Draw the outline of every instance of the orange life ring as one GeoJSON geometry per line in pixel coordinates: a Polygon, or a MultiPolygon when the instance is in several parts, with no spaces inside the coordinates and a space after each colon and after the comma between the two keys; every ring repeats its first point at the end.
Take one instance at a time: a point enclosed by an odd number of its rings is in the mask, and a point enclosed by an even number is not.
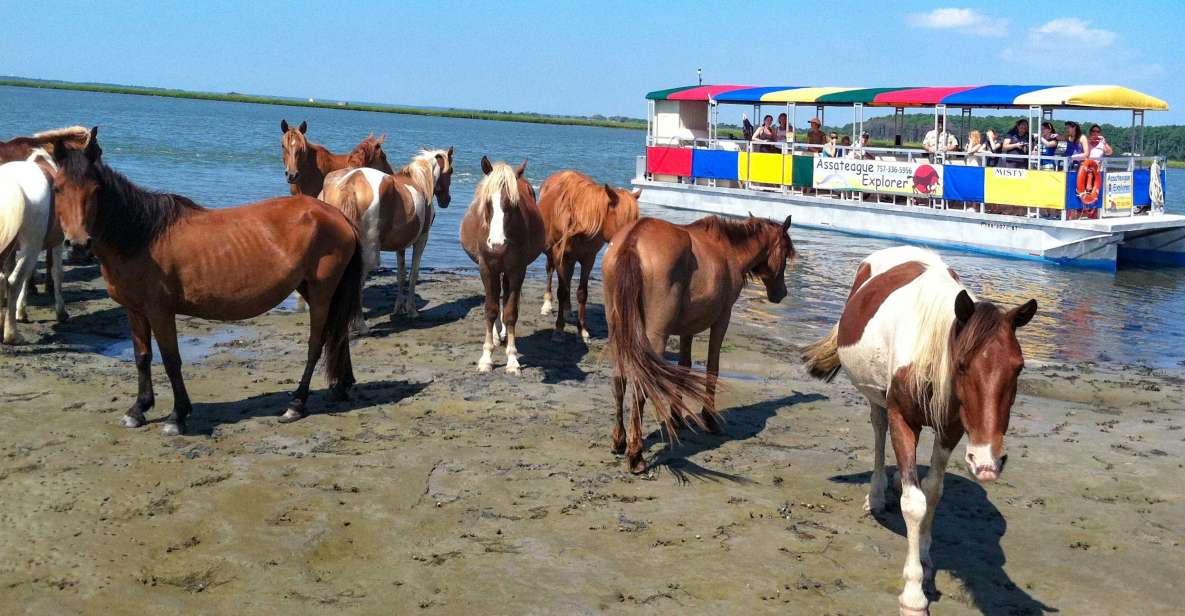
{"type": "Polygon", "coordinates": [[[1078,171],[1077,180],[1077,195],[1084,205],[1091,205],[1097,202],[1099,195],[1102,182],[1102,176],[1099,163],[1095,160],[1086,160],[1081,165],[1078,171]]]}

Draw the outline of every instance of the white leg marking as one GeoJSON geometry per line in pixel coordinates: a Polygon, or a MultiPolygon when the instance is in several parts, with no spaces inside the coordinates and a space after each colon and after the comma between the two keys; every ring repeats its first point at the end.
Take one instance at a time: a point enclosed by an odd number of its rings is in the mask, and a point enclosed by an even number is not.
{"type": "Polygon", "coordinates": [[[507,366],[506,370],[508,374],[516,375],[520,374],[519,355],[516,348],[514,337],[512,334],[507,337],[507,345],[506,349],[507,359],[507,366]]]}
{"type": "Polygon", "coordinates": [[[937,442],[932,451],[930,467],[922,483],[921,488],[926,498],[927,510],[921,527],[920,556],[926,578],[932,579],[934,574],[933,562],[930,556],[930,548],[932,536],[932,525],[937,505],[942,496],[944,473],[952,450],[943,449],[937,442]]]}
{"type": "Polygon", "coordinates": [[[504,214],[502,206],[502,199],[501,194],[496,194],[491,199],[491,216],[489,226],[489,234],[487,239],[487,243],[491,248],[495,248],[503,246],[506,240],[504,224],[504,214]]]}
{"type": "Polygon", "coordinates": [[[922,614],[926,613],[928,602],[922,587],[924,572],[920,559],[920,546],[921,526],[927,512],[927,503],[925,494],[915,485],[903,485],[900,504],[907,530],[908,546],[906,561],[903,571],[904,589],[898,599],[902,610],[909,610],[922,614]]]}
{"type": "Polygon", "coordinates": [[[486,332],[485,341],[483,345],[483,352],[481,357],[478,362],[478,368],[479,372],[490,372],[493,366],[492,357],[492,351],[494,347],[493,340],[493,328],[487,328],[486,332]]]}
{"type": "Polygon", "coordinates": [[[545,292],[543,300],[543,304],[541,310],[541,315],[550,315],[552,311],[553,307],[552,301],[553,299],[552,293],[548,292],[545,292]]]}
{"type": "Polygon", "coordinates": [[[870,419],[874,434],[874,467],[871,479],[870,490],[866,498],[865,510],[872,513],[879,513],[884,511],[885,503],[885,488],[887,482],[885,468],[885,449],[887,425],[887,413],[885,408],[870,404],[870,419]]]}

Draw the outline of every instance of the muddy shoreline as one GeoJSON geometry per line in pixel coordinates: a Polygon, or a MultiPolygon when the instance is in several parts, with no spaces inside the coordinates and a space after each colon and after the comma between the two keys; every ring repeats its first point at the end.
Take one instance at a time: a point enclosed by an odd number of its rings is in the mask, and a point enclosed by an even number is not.
{"type": "MultiPolygon", "coordinates": [[[[119,354],[129,335],[123,312],[109,299],[94,266],[67,268],[68,323],[55,325],[47,297],[35,297],[22,332],[30,344],[0,351],[0,612],[21,614],[224,613],[478,613],[482,614],[713,613],[893,614],[906,545],[894,497],[880,520],[862,513],[872,455],[866,403],[842,378],[829,385],[810,380],[796,362],[797,334],[776,325],[759,293],[745,291],[725,343],[721,367],[729,383],[719,399],[727,421],[724,437],[688,433],[670,450],[654,431],[646,442],[656,470],[637,478],[610,451],[610,366],[600,357],[606,329],[596,286],[590,304],[591,345],[574,334],[553,344],[549,317],[540,317],[541,281],[525,287],[519,337],[523,376],[507,377],[502,354],[495,353],[495,373],[479,376],[474,365],[481,351],[480,282],[468,273],[428,271],[421,282],[419,320],[389,319],[393,276],[380,270],[365,294],[372,335],[352,343],[358,384],[351,402],[329,402],[318,374],[308,419],[287,426],[276,423],[303,364],[307,315],[281,310],[235,325],[181,318],[178,329],[192,350],[184,368],[194,407],[187,438],[160,437],[159,422],[173,401],[158,360],[153,370],[157,404],[146,427],[128,431],[117,424],[135,394],[135,367],[119,354]]],[[[1179,585],[1185,577],[1185,430],[1185,378],[1174,371],[1029,362],[1008,436],[1010,463],[1001,481],[984,489],[955,464],[935,521],[936,614],[1165,613],[1179,609],[1179,585]]],[[[706,343],[698,340],[693,357],[702,362],[706,343]]]]}

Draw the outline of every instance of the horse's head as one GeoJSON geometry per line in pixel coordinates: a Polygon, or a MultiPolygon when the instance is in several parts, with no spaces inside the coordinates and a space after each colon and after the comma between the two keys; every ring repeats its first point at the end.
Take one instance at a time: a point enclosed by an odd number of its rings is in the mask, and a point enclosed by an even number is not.
{"type": "Polygon", "coordinates": [[[377,138],[372,134],[363,140],[352,150],[347,159],[347,166],[355,168],[368,167],[390,174],[394,173],[382,147],[385,140],[385,134],[377,138]]]}
{"type": "Polygon", "coordinates": [[[85,248],[89,247],[98,207],[97,202],[101,187],[98,166],[102,152],[97,140],[98,127],[93,127],[86,146],[81,150],[71,148],[59,141],[54,148],[54,160],[58,168],[54,176],[54,207],[68,244],[85,248]]]}
{"type": "Polygon", "coordinates": [[[434,152],[435,162],[437,170],[437,175],[434,192],[438,205],[442,208],[447,208],[451,202],[451,179],[453,172],[453,159],[454,149],[451,145],[447,150],[438,150],[434,152]]]}
{"type": "Polygon", "coordinates": [[[485,177],[479,183],[475,191],[473,205],[482,208],[488,228],[486,243],[489,248],[498,249],[506,244],[508,213],[517,210],[525,203],[535,204],[536,197],[534,189],[525,177],[526,160],[514,169],[504,162],[492,163],[484,155],[481,160],[481,168],[485,177]]]}
{"type": "Polygon", "coordinates": [[[1006,459],[1003,440],[1009,423],[1011,408],[1015,400],[1018,377],[1024,366],[1024,358],[1014,331],[1029,322],[1038,308],[1035,299],[1005,312],[991,302],[974,302],[966,291],[961,291],[955,299],[956,330],[951,342],[951,360],[954,368],[953,391],[958,402],[961,422],[968,436],[968,443],[965,458],[969,471],[981,482],[995,481],[1001,473],[1006,459]]]}
{"type": "Polygon", "coordinates": [[[606,241],[610,241],[618,231],[638,219],[639,215],[639,206],[637,200],[641,193],[641,188],[632,191],[621,188],[612,188],[606,183],[603,187],[608,199],[608,209],[601,228],[601,237],[606,241]]]}
{"type": "Polygon", "coordinates": [[[762,243],[765,247],[765,255],[749,272],[762,281],[767,291],[767,299],[773,303],[780,303],[788,294],[785,282],[785,270],[788,261],[796,257],[796,253],[789,232],[792,217],[788,216],[783,223],[761,219],[762,227],[762,243]]]}
{"type": "Polygon", "coordinates": [[[307,127],[307,122],[303,120],[297,128],[290,127],[285,118],[281,120],[282,139],[281,143],[283,162],[284,163],[287,182],[293,184],[300,180],[300,163],[305,159],[308,149],[308,142],[306,137],[307,127]]]}

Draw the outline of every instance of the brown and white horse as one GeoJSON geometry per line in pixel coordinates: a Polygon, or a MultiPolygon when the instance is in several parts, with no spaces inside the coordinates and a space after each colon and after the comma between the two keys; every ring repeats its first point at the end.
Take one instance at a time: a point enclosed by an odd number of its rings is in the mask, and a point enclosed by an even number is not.
{"type": "Polygon", "coordinates": [[[614,453],[625,453],[630,470],[638,474],[647,468],[642,458],[641,417],[645,400],[652,400],[657,418],[672,437],[677,438],[676,429],[687,419],[711,432],[719,432],[715,411],[715,392],[719,369],[720,348],[730,322],[732,309],[748,278],[755,277],[765,285],[769,302],[780,303],[787,293],[784,276],[787,261],[796,255],[788,232],[791,222],[789,217],[782,223],[751,217],[737,222],[711,216],[687,225],[677,225],[653,218],[643,218],[619,231],[602,262],[610,350],[614,359],[615,422],[612,437],[614,453]],[[691,371],[692,337],[710,329],[706,375],[691,371]],[[670,335],[680,338],[679,366],[669,365],[662,356],[670,335]],[[623,422],[623,406],[627,385],[633,396],[628,446],[623,422]],[[693,413],[687,408],[684,397],[703,404],[703,412],[693,413]]]}
{"type": "Polygon", "coordinates": [[[140,389],[135,402],[120,422],[132,428],[145,424],[144,412],[155,404],[150,372],[152,355],[151,338],[155,335],[173,391],[174,409],[161,430],[166,436],[184,433],[191,404],[182,377],[174,316],[181,314],[222,321],[247,319],[266,312],[297,289],[310,305],[310,330],[306,365],[298,387],[281,421],[293,421],[304,416],[312,373],[324,350],[329,384],[334,395],[343,398],[354,381],[348,339],[349,322],[360,317],[361,252],[356,229],[340,212],[316,199],[302,195],[272,199],[233,208],[209,210],[182,196],[146,191],[105,165],[94,137],[85,150],[54,149],[60,169],[55,178],[56,204],[65,234],[72,243],[92,244],[111,297],[126,308],[131,328],[140,389]]]}
{"type": "MultiPolygon", "coordinates": [[[[396,251],[398,259],[398,286],[392,315],[404,314],[414,318],[417,314],[415,291],[421,260],[435,216],[431,203],[434,197],[441,208],[447,208],[451,201],[450,189],[453,170],[453,147],[446,150],[423,150],[407,165],[397,173],[371,168],[354,168],[354,163],[363,162],[364,154],[351,158],[351,168],[335,171],[326,176],[324,188],[319,197],[342,211],[359,227],[364,251],[364,276],[378,266],[380,250],[396,251]],[[406,278],[405,251],[409,246],[413,248],[410,281],[406,278]]],[[[356,151],[366,145],[365,140],[356,151]]]]}
{"type": "MultiPolygon", "coordinates": [[[[311,142],[306,138],[307,122],[303,121],[296,127],[290,127],[285,119],[281,123],[282,136],[281,145],[286,177],[292,195],[302,194],[315,197],[321,192],[325,176],[334,171],[350,166],[350,155],[358,152],[357,148],[349,154],[334,154],[322,145],[311,142]]],[[[359,165],[381,169],[386,163],[385,158],[363,159],[359,165]]],[[[391,168],[386,164],[387,171],[391,168]]]]}
{"type": "Polygon", "coordinates": [[[589,341],[590,336],[586,323],[586,306],[589,280],[598,252],[621,228],[637,219],[639,214],[637,199],[642,190],[631,191],[595,183],[587,176],[576,171],[566,170],[550,175],[541,187],[539,204],[547,229],[547,288],[541,313],[548,316],[552,309],[552,295],[551,276],[553,269],[558,273],[559,309],[556,317],[554,338],[563,332],[570,309],[570,286],[577,262],[582,266],[577,294],[578,308],[578,330],[585,342],[589,341]]]}
{"type": "Polygon", "coordinates": [[[981,482],[995,481],[1003,470],[1005,459],[1003,442],[1024,360],[1014,332],[1032,319],[1038,306],[1034,299],[1008,311],[972,297],[954,272],[934,252],[912,247],[898,247],[875,252],[862,262],[839,322],[825,338],[804,349],[803,359],[811,374],[830,381],[842,366],[857,389],[869,400],[874,431],[874,470],[865,509],[877,513],[883,510],[886,481],[884,466],[885,433],[888,429],[897,461],[902,491],[900,506],[906,525],[909,545],[904,570],[905,587],[899,599],[902,614],[928,614],[928,602],[922,583],[933,578],[934,571],[929,551],[934,513],[942,492],[943,477],[950,454],[966,432],[969,436],[965,459],[970,473],[981,482]],[[920,431],[926,425],[937,433],[928,472],[919,485],[915,453],[920,431]]]}
{"type": "Polygon", "coordinates": [[[477,186],[474,197],[462,221],[460,232],[462,246],[471,259],[478,265],[485,291],[485,338],[482,355],[478,362],[478,370],[485,373],[493,369],[492,351],[499,338],[495,330],[501,304],[501,315],[506,334],[507,374],[520,374],[519,357],[515,343],[515,333],[521,289],[528,266],[543,252],[545,239],[544,223],[536,201],[535,190],[525,178],[526,160],[516,170],[502,162],[492,164],[484,155],[480,165],[485,176],[477,186]]]}

